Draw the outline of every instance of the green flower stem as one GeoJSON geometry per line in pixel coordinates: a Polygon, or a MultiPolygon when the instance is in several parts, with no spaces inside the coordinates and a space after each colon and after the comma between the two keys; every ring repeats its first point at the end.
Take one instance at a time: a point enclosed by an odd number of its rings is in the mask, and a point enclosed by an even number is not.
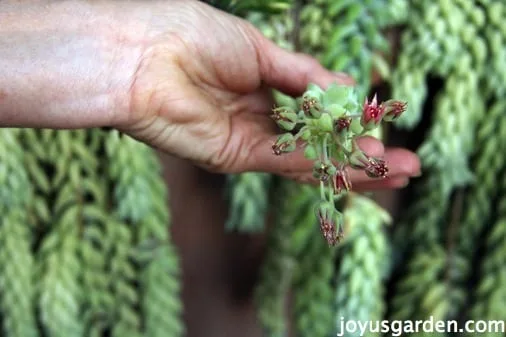
{"type": "Polygon", "coordinates": [[[328,189],[328,193],[329,201],[331,202],[335,199],[333,198],[334,196],[333,189],[331,187],[329,188],[328,189]]]}
{"type": "Polygon", "coordinates": [[[321,180],[320,183],[320,195],[322,200],[325,200],[325,193],[324,188],[325,190],[324,184],[321,180]]]}
{"type": "Polygon", "coordinates": [[[327,140],[328,134],[326,134],[323,138],[323,148],[324,162],[327,163],[329,159],[328,153],[328,149],[327,140]]]}
{"type": "Polygon", "coordinates": [[[367,130],[364,128],[360,133],[358,136],[359,137],[363,136],[367,134],[369,130],[367,130]]]}
{"type": "Polygon", "coordinates": [[[294,137],[295,141],[299,139],[308,128],[307,127],[306,125],[305,127],[303,127],[296,133],[294,137]]]}

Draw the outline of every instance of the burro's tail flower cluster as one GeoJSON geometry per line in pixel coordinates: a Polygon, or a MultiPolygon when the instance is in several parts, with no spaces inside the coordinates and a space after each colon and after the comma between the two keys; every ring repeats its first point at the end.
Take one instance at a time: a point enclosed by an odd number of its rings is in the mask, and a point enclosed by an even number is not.
{"type": "Polygon", "coordinates": [[[305,158],[314,161],[313,175],[320,183],[321,201],[315,206],[315,213],[323,235],[330,245],[335,245],[343,238],[342,215],[335,207],[335,201],[352,189],[348,168],[363,170],[370,178],[386,178],[388,174],[388,165],[382,158],[371,157],[361,150],[357,142],[357,138],[378,127],[382,121],[389,122],[395,121],[406,109],[407,103],[396,100],[390,100],[379,103],[376,95],[370,100],[366,98],[363,104],[359,104],[358,94],[354,87],[332,84],[325,90],[314,84],[309,84],[307,89],[297,101],[298,111],[291,106],[278,106],[273,109],[271,117],[279,127],[287,132],[280,135],[272,146],[274,156],[295,151],[299,142],[302,146],[305,158]]]}

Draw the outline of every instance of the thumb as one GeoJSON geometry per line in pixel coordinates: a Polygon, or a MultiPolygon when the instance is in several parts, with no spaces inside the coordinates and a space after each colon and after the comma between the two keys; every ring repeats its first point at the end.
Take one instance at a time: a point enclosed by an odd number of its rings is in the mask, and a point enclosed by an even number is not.
{"type": "Polygon", "coordinates": [[[334,82],[347,85],[355,85],[354,79],[343,73],[334,73],[326,69],[313,57],[306,54],[293,52],[283,49],[262,35],[259,31],[255,30],[254,41],[258,57],[258,62],[261,80],[269,86],[293,96],[300,95],[305,91],[309,83],[315,83],[324,89],[334,82]]]}

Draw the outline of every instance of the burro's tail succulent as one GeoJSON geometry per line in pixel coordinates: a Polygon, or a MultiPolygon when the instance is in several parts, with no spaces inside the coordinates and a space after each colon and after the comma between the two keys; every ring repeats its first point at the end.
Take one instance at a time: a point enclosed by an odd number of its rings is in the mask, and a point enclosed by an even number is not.
{"type": "Polygon", "coordinates": [[[379,103],[376,95],[370,100],[365,98],[364,104],[360,104],[357,92],[354,87],[332,84],[325,90],[314,84],[309,84],[306,90],[301,97],[297,99],[297,110],[288,106],[278,106],[273,109],[271,117],[285,133],[281,134],[272,146],[274,156],[295,151],[298,144],[302,145],[304,156],[308,159],[314,161],[313,175],[320,185],[321,200],[315,207],[315,214],[320,224],[320,228],[324,237],[330,245],[335,245],[343,238],[342,221],[342,213],[334,207],[337,200],[351,190],[352,186],[347,169],[350,168],[362,170],[371,178],[386,178],[389,170],[387,164],[382,158],[372,157],[366,154],[358,145],[357,138],[376,128],[383,122],[391,122],[396,120],[406,109],[408,103],[392,99],[379,103]]]}

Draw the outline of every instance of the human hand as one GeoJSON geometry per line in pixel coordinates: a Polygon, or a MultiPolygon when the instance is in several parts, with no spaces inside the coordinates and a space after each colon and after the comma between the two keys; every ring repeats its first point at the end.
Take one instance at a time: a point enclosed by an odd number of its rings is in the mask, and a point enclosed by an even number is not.
{"type": "MultiPolygon", "coordinates": [[[[299,151],[281,156],[273,156],[271,147],[278,131],[269,116],[273,103],[269,88],[274,88],[291,95],[300,95],[310,81],[324,88],[333,82],[352,84],[351,79],[342,74],[334,74],[326,70],[312,57],[283,50],[263,37],[250,23],[194,0],[172,0],[174,1],[132,2],[55,2],[31,11],[18,7],[19,17],[7,14],[2,20],[11,40],[13,32],[24,31],[31,20],[28,14],[32,12],[37,19],[36,35],[23,33],[17,40],[27,37],[18,51],[7,42],[4,54],[8,62],[20,62],[18,73],[27,75],[13,82],[16,74],[4,77],[6,85],[14,84],[5,104],[7,113],[3,115],[5,125],[68,128],[111,126],[164,151],[185,159],[212,171],[233,173],[247,171],[271,172],[304,181],[312,180],[312,162],[305,159],[299,151]],[[48,89],[48,77],[54,90],[48,89]]],[[[384,156],[390,168],[390,178],[373,181],[362,172],[352,172],[351,179],[356,190],[402,186],[407,183],[408,177],[418,173],[420,163],[415,154],[402,149],[385,149],[379,141],[367,137],[358,143],[368,155],[384,156]]]]}
{"type": "MultiPolygon", "coordinates": [[[[268,116],[273,104],[268,87],[272,87],[292,95],[300,95],[310,81],[325,87],[334,82],[352,85],[352,80],[342,74],[334,74],[326,70],[311,57],[282,50],[266,39],[247,22],[195,1],[177,1],[160,13],[149,29],[147,45],[132,90],[132,109],[127,123],[121,128],[133,136],[166,151],[188,159],[200,166],[218,172],[237,172],[255,170],[272,172],[305,181],[311,180],[312,162],[304,159],[300,152],[277,157],[272,154],[271,146],[275,139],[276,128],[268,116]]],[[[359,143],[365,151],[374,156],[385,156],[391,170],[390,178],[379,181],[368,178],[361,172],[352,172],[352,181],[357,189],[366,189],[403,186],[410,175],[417,174],[419,169],[419,161],[413,153],[400,149],[385,149],[379,141],[367,137],[359,143]]]]}

